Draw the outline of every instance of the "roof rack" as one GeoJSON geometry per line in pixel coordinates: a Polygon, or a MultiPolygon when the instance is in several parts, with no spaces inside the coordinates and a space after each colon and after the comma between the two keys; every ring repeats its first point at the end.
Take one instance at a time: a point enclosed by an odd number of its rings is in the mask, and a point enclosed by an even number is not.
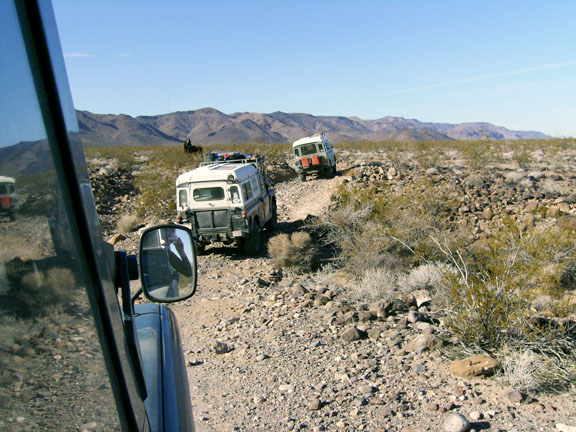
{"type": "Polygon", "coordinates": [[[243,164],[250,163],[263,164],[264,160],[265,160],[264,156],[259,155],[245,154],[237,152],[222,152],[218,153],[204,153],[204,162],[201,162],[201,166],[221,164],[243,164]]]}

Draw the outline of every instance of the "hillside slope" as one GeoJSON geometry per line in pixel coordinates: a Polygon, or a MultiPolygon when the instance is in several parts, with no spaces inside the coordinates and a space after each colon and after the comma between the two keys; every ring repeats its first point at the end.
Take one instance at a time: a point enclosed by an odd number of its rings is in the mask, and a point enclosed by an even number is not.
{"type": "Polygon", "coordinates": [[[252,113],[241,113],[225,114],[213,108],[205,108],[192,111],[177,112],[153,116],[143,116],[133,117],[123,114],[95,114],[85,111],[76,111],[84,146],[138,145],[158,145],[175,144],[189,137],[193,144],[220,144],[254,142],[271,143],[287,143],[304,136],[324,131],[333,142],[352,141],[388,141],[468,140],[489,139],[544,139],[548,137],[541,132],[515,131],[488,123],[467,123],[457,124],[421,122],[417,120],[398,117],[386,117],[374,120],[364,120],[354,117],[332,116],[315,116],[310,114],[274,112],[270,114],[252,113]]]}

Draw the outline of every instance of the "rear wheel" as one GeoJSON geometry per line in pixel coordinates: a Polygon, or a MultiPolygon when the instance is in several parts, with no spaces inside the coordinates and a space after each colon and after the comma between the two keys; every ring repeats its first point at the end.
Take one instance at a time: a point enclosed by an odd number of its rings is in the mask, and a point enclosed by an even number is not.
{"type": "Polygon", "coordinates": [[[197,256],[203,255],[205,252],[206,245],[204,243],[196,242],[195,247],[197,256]]]}
{"type": "Polygon", "coordinates": [[[336,162],[332,168],[332,175],[334,178],[337,174],[337,169],[336,162]]]}
{"type": "Polygon", "coordinates": [[[250,228],[250,232],[247,238],[244,240],[243,245],[244,253],[247,255],[253,255],[257,254],[260,250],[261,246],[261,234],[260,229],[257,222],[253,221],[250,228]]]}
{"type": "Polygon", "coordinates": [[[269,220],[266,224],[265,227],[267,231],[272,232],[276,229],[277,221],[277,209],[276,202],[274,202],[273,205],[271,218],[269,220]]]}

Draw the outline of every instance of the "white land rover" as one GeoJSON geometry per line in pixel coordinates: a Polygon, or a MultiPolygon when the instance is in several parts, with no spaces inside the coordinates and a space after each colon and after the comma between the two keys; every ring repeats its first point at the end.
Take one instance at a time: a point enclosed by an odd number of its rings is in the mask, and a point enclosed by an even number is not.
{"type": "Polygon", "coordinates": [[[201,253],[208,244],[215,242],[230,244],[234,242],[242,248],[246,254],[255,254],[259,252],[262,244],[261,229],[273,230],[277,222],[276,192],[266,183],[262,169],[263,158],[226,158],[223,160],[204,163],[201,167],[180,175],[176,180],[177,222],[189,226],[194,234],[197,244],[197,250],[201,253]]]}
{"type": "Polygon", "coordinates": [[[293,143],[294,168],[302,181],[306,181],[306,176],[310,174],[314,173],[328,177],[333,177],[337,174],[336,162],[336,158],[333,146],[329,142],[324,133],[302,138],[293,143]]]}

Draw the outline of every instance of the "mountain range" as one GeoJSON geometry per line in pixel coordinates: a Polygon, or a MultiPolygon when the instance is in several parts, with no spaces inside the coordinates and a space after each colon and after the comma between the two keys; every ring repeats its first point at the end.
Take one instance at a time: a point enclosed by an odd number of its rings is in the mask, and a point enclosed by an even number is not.
{"type": "Polygon", "coordinates": [[[198,110],[175,112],[161,115],[132,117],[124,114],[96,114],[85,111],[77,111],[80,133],[84,146],[132,146],[177,144],[188,138],[196,145],[258,142],[265,143],[286,143],[315,133],[324,132],[332,142],[353,141],[425,141],[429,140],[530,139],[544,139],[549,137],[544,134],[534,131],[513,131],[503,127],[481,122],[455,124],[422,122],[417,120],[390,116],[374,120],[365,120],[355,117],[331,116],[315,116],[310,114],[275,112],[270,114],[250,113],[240,113],[226,114],[212,108],[203,108],[198,110]]]}

